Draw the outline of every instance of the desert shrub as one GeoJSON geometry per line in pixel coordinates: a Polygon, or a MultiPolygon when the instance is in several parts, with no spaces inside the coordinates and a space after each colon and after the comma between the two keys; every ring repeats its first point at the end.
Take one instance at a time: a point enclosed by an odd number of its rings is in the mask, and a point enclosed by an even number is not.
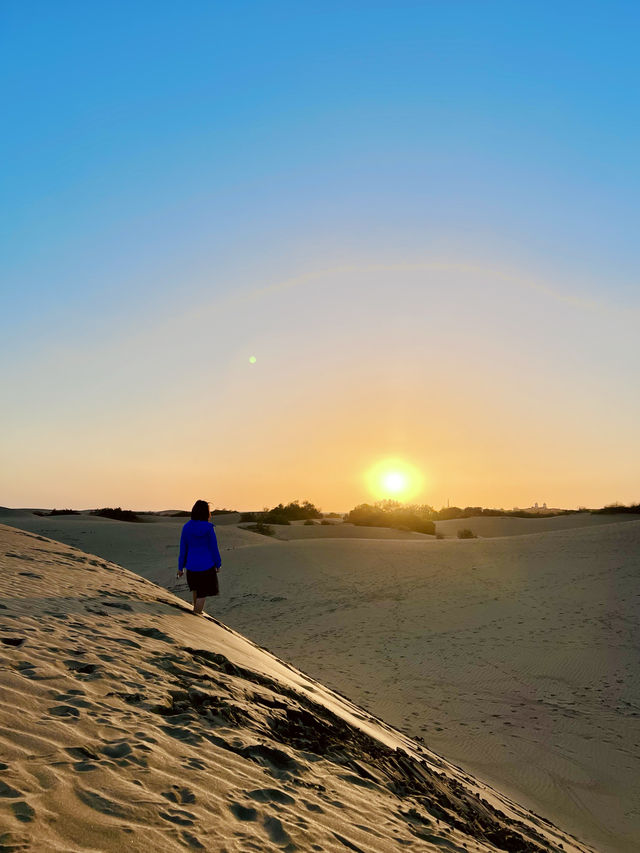
{"type": "Polygon", "coordinates": [[[298,500],[285,505],[281,503],[271,509],[267,508],[260,512],[245,512],[241,514],[240,522],[246,522],[250,521],[282,525],[288,525],[293,521],[312,519],[319,519],[323,516],[316,506],[308,501],[304,501],[301,505],[298,500]]]}
{"type": "Polygon", "coordinates": [[[244,529],[264,535],[270,536],[274,536],[275,532],[272,527],[260,521],[259,521],[254,524],[248,525],[244,529]]]}
{"type": "MultiPolygon", "coordinates": [[[[188,510],[179,510],[171,513],[171,517],[190,517],[192,511],[188,510]]],[[[235,512],[234,510],[220,509],[213,509],[210,513],[214,516],[216,515],[231,514],[235,512]]],[[[245,513],[244,515],[249,515],[249,513],[245,513]]],[[[251,519],[244,519],[247,520],[253,520],[251,519]]]]}
{"type": "Polygon", "coordinates": [[[395,501],[382,501],[373,505],[365,503],[357,506],[347,514],[344,521],[363,526],[377,526],[414,531],[432,535],[435,534],[435,525],[432,519],[434,510],[428,506],[403,505],[395,501]]]}
{"type": "Polygon", "coordinates": [[[291,520],[287,516],[276,511],[270,511],[261,515],[258,519],[264,523],[269,523],[281,525],[291,525],[291,520]]]}
{"type": "Polygon", "coordinates": [[[322,525],[328,526],[332,526],[332,523],[329,521],[325,519],[324,519],[319,523],[322,525]]]}
{"type": "Polygon", "coordinates": [[[119,507],[113,508],[106,507],[99,509],[93,510],[90,514],[116,520],[131,522],[142,522],[142,519],[134,512],[130,510],[123,510],[119,507]]]}
{"type": "Polygon", "coordinates": [[[626,506],[618,503],[614,503],[597,510],[591,510],[591,514],[623,514],[625,513],[640,514],[640,504],[626,506]]]}
{"type": "Polygon", "coordinates": [[[281,524],[285,524],[292,521],[318,518],[319,519],[323,516],[316,506],[308,501],[304,501],[301,505],[298,500],[285,505],[281,503],[262,514],[261,520],[281,524]]]}
{"type": "Polygon", "coordinates": [[[304,521],[304,526],[315,526],[315,522],[311,519],[308,519],[304,521]]]}
{"type": "Polygon", "coordinates": [[[445,538],[443,533],[436,533],[436,539],[440,539],[440,540],[445,538]]]}
{"type": "Polygon", "coordinates": [[[460,539],[468,539],[477,538],[476,534],[471,530],[467,528],[458,529],[457,536],[460,539]]]}

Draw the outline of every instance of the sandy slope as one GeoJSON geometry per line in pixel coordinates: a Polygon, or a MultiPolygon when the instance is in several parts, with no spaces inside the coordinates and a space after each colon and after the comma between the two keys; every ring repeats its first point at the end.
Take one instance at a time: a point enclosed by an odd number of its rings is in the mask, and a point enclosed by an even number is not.
{"type": "Polygon", "coordinates": [[[548,850],[587,850],[582,845],[480,783],[214,620],[189,615],[179,599],[119,566],[37,535],[0,525],[0,846],[7,851],[175,851],[187,849],[221,851],[392,851],[402,849],[431,851],[548,850]]]}
{"type": "Polygon", "coordinates": [[[454,519],[436,522],[436,532],[442,534],[446,537],[457,537],[458,530],[465,528],[470,529],[479,537],[501,537],[554,531],[559,530],[600,526],[604,524],[631,522],[640,520],[640,516],[631,514],[613,515],[592,515],[585,512],[567,515],[537,518],[499,517],[474,517],[466,519],[454,519]]]}
{"type": "Polygon", "coordinates": [[[294,542],[228,555],[223,597],[214,607],[224,621],[254,638],[406,732],[424,737],[428,745],[605,851],[637,851],[640,838],[640,522],[489,540],[410,542],[324,541],[294,542]]]}
{"type": "MultiPolygon", "coordinates": [[[[430,746],[605,851],[636,851],[640,837],[640,670],[638,663],[640,612],[640,523],[577,515],[554,519],[479,519],[492,523],[532,525],[549,533],[482,540],[320,540],[279,542],[228,526],[217,528],[224,561],[221,598],[209,605],[225,621],[408,733],[423,736],[430,746]],[[551,531],[554,523],[589,519],[588,527],[551,531]]],[[[40,518],[13,510],[6,523],[32,529],[100,554],[180,592],[185,586],[174,581],[178,535],[183,519],[140,526],[86,517],[40,518]]],[[[306,536],[321,528],[302,527],[306,536]]]]}

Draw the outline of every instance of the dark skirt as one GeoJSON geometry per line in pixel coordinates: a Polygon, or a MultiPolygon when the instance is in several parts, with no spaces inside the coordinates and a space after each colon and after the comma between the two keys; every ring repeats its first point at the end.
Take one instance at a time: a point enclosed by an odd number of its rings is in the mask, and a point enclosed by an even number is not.
{"type": "Polygon", "coordinates": [[[195,591],[198,597],[214,596],[219,594],[219,587],[217,573],[216,569],[213,567],[209,569],[201,571],[193,571],[187,570],[186,575],[187,583],[191,591],[195,591]]]}

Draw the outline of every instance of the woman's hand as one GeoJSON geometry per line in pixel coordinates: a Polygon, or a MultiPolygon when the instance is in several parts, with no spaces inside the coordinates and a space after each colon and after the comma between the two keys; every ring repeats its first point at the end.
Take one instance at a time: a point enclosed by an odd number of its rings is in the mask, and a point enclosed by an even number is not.
{"type": "Polygon", "coordinates": [[[178,578],[182,578],[184,574],[184,571],[179,569],[177,575],[178,578]]]}

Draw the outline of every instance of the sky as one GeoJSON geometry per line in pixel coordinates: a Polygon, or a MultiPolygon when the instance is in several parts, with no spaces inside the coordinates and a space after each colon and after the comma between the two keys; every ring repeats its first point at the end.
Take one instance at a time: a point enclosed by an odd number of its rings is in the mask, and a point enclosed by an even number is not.
{"type": "Polygon", "coordinates": [[[640,135],[638,38],[640,9],[636,3],[569,2],[277,2],[5,2],[0,9],[2,253],[0,332],[0,504],[12,507],[188,508],[200,497],[217,507],[252,509],[305,498],[329,512],[387,496],[372,481],[372,472],[406,472],[409,488],[397,498],[438,506],[597,506],[640,501],[638,430],[640,135]]]}

